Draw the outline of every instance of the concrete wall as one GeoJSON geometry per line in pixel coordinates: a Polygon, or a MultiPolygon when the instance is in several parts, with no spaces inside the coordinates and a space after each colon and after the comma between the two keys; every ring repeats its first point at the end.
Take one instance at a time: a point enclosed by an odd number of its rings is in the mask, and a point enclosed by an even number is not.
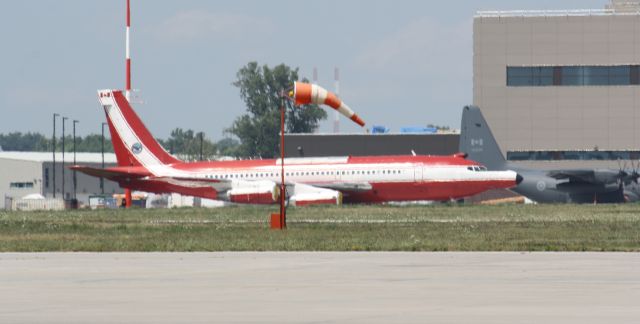
{"type": "MultiPolygon", "coordinates": [[[[640,14],[626,15],[610,14],[604,15],[516,17],[512,16],[477,16],[474,21],[474,103],[481,108],[503,151],[516,150],[591,149],[597,146],[601,150],[617,150],[636,149],[640,147],[640,131],[636,128],[640,123],[640,85],[618,86],[570,86],[506,87],[506,66],[617,65],[640,65],[640,14]]],[[[577,162],[569,165],[586,164],[590,162],[577,162]]]]}

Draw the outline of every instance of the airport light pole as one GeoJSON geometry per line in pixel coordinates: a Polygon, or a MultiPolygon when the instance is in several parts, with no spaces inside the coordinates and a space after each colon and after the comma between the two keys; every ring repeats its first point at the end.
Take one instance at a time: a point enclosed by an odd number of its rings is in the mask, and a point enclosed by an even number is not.
{"type": "Polygon", "coordinates": [[[200,145],[199,150],[199,160],[202,161],[203,161],[203,144],[204,134],[205,133],[201,132],[199,134],[200,145]]]}
{"type": "Polygon", "coordinates": [[[63,200],[66,199],[65,194],[65,124],[68,117],[62,117],[62,194],[63,200]]]}
{"type": "MultiPolygon", "coordinates": [[[[76,163],[76,151],[77,153],[76,146],[76,124],[80,122],[77,120],[73,120],[73,151],[73,164],[75,167],[76,163]]],[[[77,198],[77,179],[76,170],[73,170],[73,199],[76,200],[77,198]]]]}
{"type": "MultiPolygon", "coordinates": [[[[101,152],[102,163],[101,165],[103,170],[105,168],[104,155],[104,150],[105,134],[104,129],[107,124],[103,122],[101,125],[102,136],[101,137],[101,152]]],[[[104,178],[102,177],[100,177],[100,182],[101,194],[104,195],[104,178]]]]}
{"type": "Polygon", "coordinates": [[[53,126],[52,147],[53,164],[52,169],[52,179],[53,197],[55,200],[56,194],[56,118],[60,116],[58,113],[54,113],[53,116],[53,126]]]}

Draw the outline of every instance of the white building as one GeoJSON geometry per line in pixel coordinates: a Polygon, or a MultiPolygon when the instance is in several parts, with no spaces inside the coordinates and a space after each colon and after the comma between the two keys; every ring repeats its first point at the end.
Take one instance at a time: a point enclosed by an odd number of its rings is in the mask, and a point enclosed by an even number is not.
{"type": "MultiPolygon", "coordinates": [[[[55,186],[54,182],[54,175],[53,154],[49,152],[0,152],[0,202],[0,209],[4,209],[6,198],[18,199],[31,194],[40,194],[47,198],[53,198],[55,193],[55,198],[63,198],[72,199],[74,194],[74,172],[66,168],[64,172],[64,189],[63,184],[62,153],[56,153],[55,176],[55,186]]],[[[84,204],[88,204],[88,196],[102,193],[100,178],[91,177],[77,172],[76,177],[76,191],[77,199],[84,204]]],[[[102,164],[102,153],[76,153],[76,163],[100,168],[102,164]]],[[[104,179],[104,194],[110,194],[122,192],[118,184],[104,179]]],[[[114,166],[117,160],[114,153],[104,153],[104,159],[105,167],[114,166]]],[[[73,161],[73,153],[65,153],[65,167],[71,166],[73,161]]]]}

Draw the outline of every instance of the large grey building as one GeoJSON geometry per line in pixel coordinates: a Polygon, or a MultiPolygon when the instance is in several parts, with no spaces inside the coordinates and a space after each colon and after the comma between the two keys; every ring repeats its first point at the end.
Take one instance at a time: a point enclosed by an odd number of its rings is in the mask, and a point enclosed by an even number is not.
{"type": "Polygon", "coordinates": [[[563,166],[615,167],[619,160],[636,160],[640,158],[640,131],[637,127],[640,123],[640,9],[638,1],[614,1],[603,9],[591,10],[537,11],[481,11],[474,18],[473,70],[474,78],[473,103],[481,108],[504,154],[511,160],[527,161],[522,163],[539,166],[544,165],[563,166]]]}
{"type": "MultiPolygon", "coordinates": [[[[56,164],[53,168],[53,153],[41,152],[0,152],[0,178],[0,209],[4,209],[6,198],[18,199],[31,194],[39,194],[47,198],[53,198],[55,193],[55,198],[73,198],[73,174],[71,170],[65,169],[64,176],[64,188],[62,178],[62,153],[56,153],[56,164]]],[[[102,193],[100,179],[77,172],[76,177],[76,194],[79,201],[84,204],[88,204],[88,196],[102,193]]],[[[76,153],[76,163],[100,168],[102,164],[102,155],[98,153],[76,153]]],[[[117,183],[104,179],[104,194],[122,193],[122,190],[117,183]]],[[[114,166],[117,161],[114,153],[105,153],[105,166],[114,166]]],[[[65,156],[66,166],[72,166],[73,154],[68,152],[65,156]]]]}

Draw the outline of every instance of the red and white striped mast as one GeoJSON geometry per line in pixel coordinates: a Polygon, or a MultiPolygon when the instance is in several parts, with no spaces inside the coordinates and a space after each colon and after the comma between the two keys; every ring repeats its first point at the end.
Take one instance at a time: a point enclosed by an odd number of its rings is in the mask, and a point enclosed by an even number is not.
{"type": "MultiPolygon", "coordinates": [[[[126,54],[126,75],[125,96],[127,100],[131,105],[131,69],[130,46],[130,0],[126,0],[126,44],[125,48],[126,54]]],[[[125,207],[131,207],[132,201],[132,194],[131,189],[125,187],[125,207]]]]}
{"type": "Polygon", "coordinates": [[[131,104],[130,92],[131,94],[131,69],[130,46],[130,0],[127,0],[126,17],[126,75],[125,97],[131,104]]]}

